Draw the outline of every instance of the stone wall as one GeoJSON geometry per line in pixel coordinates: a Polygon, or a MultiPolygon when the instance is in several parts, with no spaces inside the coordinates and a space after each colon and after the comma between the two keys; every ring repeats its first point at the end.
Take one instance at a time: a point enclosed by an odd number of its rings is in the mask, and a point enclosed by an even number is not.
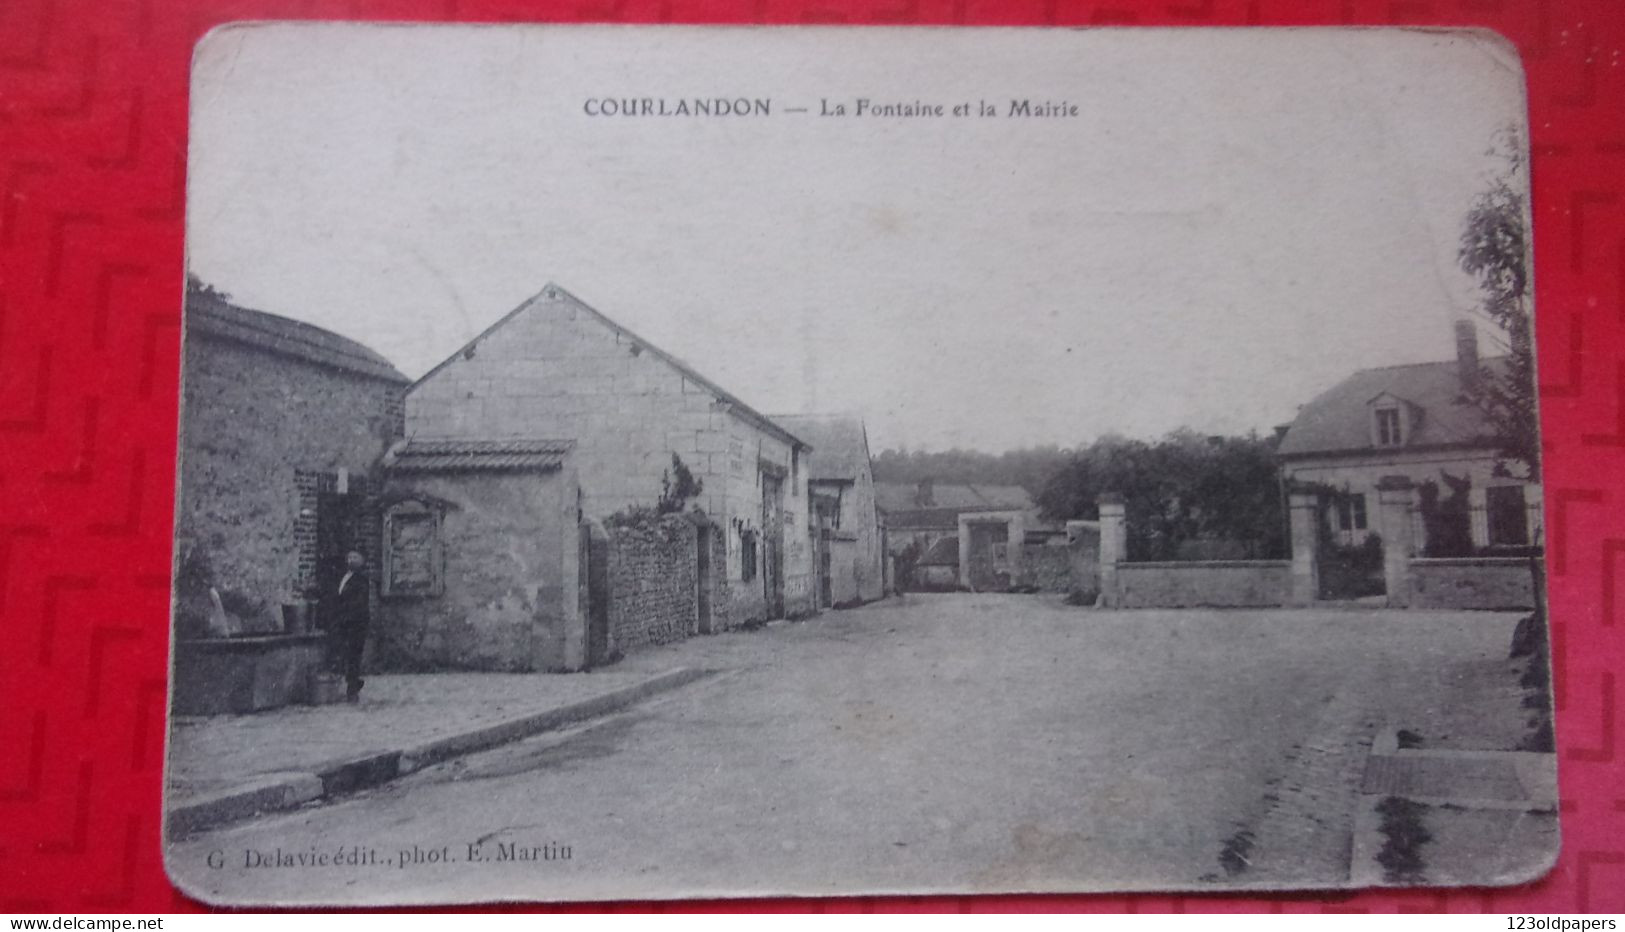
{"type": "Polygon", "coordinates": [[[346,372],[195,331],[186,338],[177,518],[178,558],[192,562],[214,587],[248,601],[276,605],[301,599],[312,580],[313,514],[307,514],[318,490],[335,490],[340,469],[353,478],[351,492],[358,492],[388,446],[401,436],[401,399],[405,384],[346,372]]]}
{"type": "Polygon", "coordinates": [[[857,537],[842,531],[840,536],[832,536],[826,541],[830,554],[831,595],[833,606],[849,607],[864,601],[860,584],[860,575],[864,559],[861,555],[863,548],[857,537]]]}
{"type": "Polygon", "coordinates": [[[681,640],[698,632],[697,563],[697,529],[693,520],[684,516],[669,516],[658,519],[608,527],[611,653],[625,653],[640,646],[681,640]]]}
{"type": "Polygon", "coordinates": [[[1169,562],[1117,563],[1118,607],[1129,608],[1172,607],[1277,607],[1287,604],[1291,595],[1291,564],[1286,561],[1213,561],[1209,562],[1169,562]]]}
{"type": "Polygon", "coordinates": [[[1065,546],[1053,546],[1037,544],[1028,544],[1023,546],[1023,558],[1013,584],[1017,589],[1031,589],[1043,592],[1068,592],[1073,589],[1071,549],[1065,546]]]}
{"type": "Polygon", "coordinates": [[[1534,606],[1532,573],[1528,559],[1519,557],[1452,558],[1413,559],[1409,562],[1410,606],[1417,608],[1502,609],[1528,609],[1534,606]]]}
{"type": "Polygon", "coordinates": [[[441,594],[383,598],[372,638],[378,666],[396,670],[560,671],[581,668],[585,631],[578,599],[578,535],[575,517],[575,480],[572,471],[549,472],[472,472],[395,475],[386,486],[385,502],[408,500],[424,503],[440,512],[440,550],[443,561],[441,594]]]}
{"type": "MultiPolygon", "coordinates": [[[[857,601],[868,602],[878,600],[886,594],[885,548],[882,543],[872,474],[868,468],[863,468],[841,495],[841,529],[854,535],[856,540],[856,552],[853,556],[856,591],[851,597],[857,601]]],[[[818,454],[815,449],[812,456],[816,458],[818,454]]]]}

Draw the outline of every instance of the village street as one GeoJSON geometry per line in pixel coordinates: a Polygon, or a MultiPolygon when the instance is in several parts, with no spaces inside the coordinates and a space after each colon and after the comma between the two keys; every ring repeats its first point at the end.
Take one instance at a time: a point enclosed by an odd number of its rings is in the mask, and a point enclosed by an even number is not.
{"type": "MultiPolygon", "coordinates": [[[[171,846],[170,864],[217,863],[189,893],[239,902],[401,903],[442,899],[558,899],[886,892],[1221,888],[1234,884],[1289,885],[1295,878],[1334,884],[1347,876],[1351,803],[1370,740],[1380,727],[1444,728],[1426,710],[1459,708],[1462,671],[1502,661],[1516,614],[1476,612],[1168,610],[1100,611],[1066,606],[1055,596],[914,594],[858,609],[638,651],[611,669],[657,671],[683,665],[716,669],[718,674],[612,717],[452,761],[351,798],[199,835],[171,846]],[[244,866],[272,855],[343,846],[373,852],[377,863],[319,868],[244,866]]],[[[1448,727],[1472,730],[1470,717],[1448,727]]]]}

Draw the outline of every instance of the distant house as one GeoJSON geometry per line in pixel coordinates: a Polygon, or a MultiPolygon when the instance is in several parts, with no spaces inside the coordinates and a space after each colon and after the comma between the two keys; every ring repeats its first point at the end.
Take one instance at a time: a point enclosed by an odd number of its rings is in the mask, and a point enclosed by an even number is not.
{"type": "Polygon", "coordinates": [[[1035,506],[1031,496],[1020,486],[949,484],[927,479],[914,483],[877,482],[876,487],[877,504],[886,517],[889,545],[895,554],[912,543],[922,553],[941,537],[957,534],[960,513],[1008,511],[1033,511],[1035,506]]]}
{"type": "Polygon", "coordinates": [[[814,612],[813,536],[808,495],[808,443],[688,366],[552,283],[485,330],[413,384],[406,398],[406,435],[413,446],[436,440],[483,444],[500,441],[569,442],[569,464],[579,484],[579,511],[585,519],[602,522],[628,509],[654,507],[678,457],[703,488],[694,502],[707,518],[698,540],[701,552],[723,554],[715,597],[708,597],[699,630],[718,630],[744,623],[814,612]],[[721,535],[723,546],[713,548],[710,535],[721,535]]]}
{"type": "Polygon", "coordinates": [[[842,606],[881,599],[886,591],[886,530],[877,507],[867,434],[862,419],[854,415],[778,415],[774,420],[811,445],[808,481],[820,541],[817,559],[817,588],[820,607],[842,606]]]}
{"type": "Polygon", "coordinates": [[[322,328],[236,305],[215,291],[189,287],[185,305],[176,543],[174,709],[178,715],[257,711],[308,699],[308,673],[320,666],[324,639],[312,632],[308,605],[337,583],[349,550],[363,552],[372,570],[378,562],[375,472],[380,459],[401,434],[406,377],[370,348],[322,328]]]}
{"type": "MultiPolygon", "coordinates": [[[[979,590],[1002,589],[1020,584],[1023,574],[1023,554],[1029,546],[1066,543],[1064,527],[1041,519],[1030,495],[1020,486],[944,484],[926,480],[913,484],[877,483],[877,497],[886,520],[889,547],[902,566],[922,566],[918,561],[927,555],[944,556],[941,542],[952,537],[956,543],[955,584],[979,590]]],[[[940,570],[932,570],[932,576],[941,576],[940,570]]]]}
{"type": "Polygon", "coordinates": [[[958,538],[955,534],[937,539],[913,561],[911,587],[917,590],[953,590],[959,588],[959,555],[958,538]]]}
{"type": "Polygon", "coordinates": [[[1461,320],[1456,327],[1456,360],[1358,370],[1303,406],[1282,437],[1277,453],[1285,481],[1317,484],[1334,492],[1325,518],[1335,539],[1348,545],[1361,543],[1375,530],[1378,482],[1385,476],[1404,476],[1422,489],[1415,534],[1424,552],[1461,556],[1462,551],[1531,545],[1539,524],[1540,486],[1505,475],[1498,467],[1500,447],[1492,425],[1467,396],[1466,387],[1485,368],[1491,373],[1504,372],[1505,358],[1480,360],[1473,323],[1461,320]]]}

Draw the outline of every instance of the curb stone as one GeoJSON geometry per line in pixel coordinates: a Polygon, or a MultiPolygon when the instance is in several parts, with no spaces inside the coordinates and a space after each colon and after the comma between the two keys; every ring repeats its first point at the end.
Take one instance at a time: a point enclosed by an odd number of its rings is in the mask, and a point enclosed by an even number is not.
{"type": "Polygon", "coordinates": [[[331,798],[380,785],[438,763],[627,708],[661,692],[673,690],[716,673],[706,668],[675,668],[642,681],[583,700],[535,712],[410,747],[329,761],[308,772],[287,772],[268,774],[167,810],[165,818],[166,833],[172,838],[266,813],[289,810],[312,801],[331,798]]]}

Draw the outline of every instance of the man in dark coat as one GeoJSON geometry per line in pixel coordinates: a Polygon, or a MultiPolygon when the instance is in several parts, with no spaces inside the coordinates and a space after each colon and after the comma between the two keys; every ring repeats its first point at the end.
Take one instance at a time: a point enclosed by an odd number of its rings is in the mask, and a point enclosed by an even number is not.
{"type": "Polygon", "coordinates": [[[361,677],[362,658],[370,617],[370,581],[364,572],[365,559],[358,551],[350,551],[346,556],[346,571],[326,598],[328,627],[338,656],[338,663],[346,679],[348,702],[357,702],[364,682],[361,677]]]}

